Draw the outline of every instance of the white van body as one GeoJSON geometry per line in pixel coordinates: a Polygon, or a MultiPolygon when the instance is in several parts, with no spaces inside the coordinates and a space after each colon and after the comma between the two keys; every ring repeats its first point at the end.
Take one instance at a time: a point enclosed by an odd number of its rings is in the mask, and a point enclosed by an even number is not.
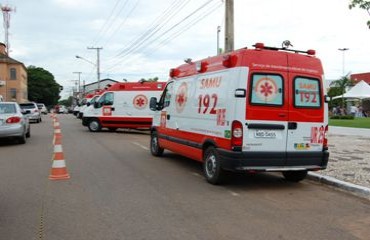
{"type": "Polygon", "coordinates": [[[323,71],[320,60],[313,56],[314,50],[289,52],[285,49],[273,48],[265,48],[262,44],[254,49],[242,49],[223,55],[185,64],[171,70],[171,77],[160,99],[151,99],[150,108],[155,111],[151,137],[151,153],[159,157],[165,149],[204,163],[204,174],[207,181],[214,184],[222,182],[224,170],[235,171],[280,171],[287,180],[298,182],[306,177],[308,171],[314,171],[326,168],[329,156],[327,143],[328,115],[327,103],[324,96],[323,71]]]}
{"type": "Polygon", "coordinates": [[[162,82],[136,82],[134,83],[126,82],[124,83],[116,83],[106,90],[97,100],[94,104],[93,108],[89,108],[89,111],[85,112],[82,119],[82,124],[88,127],[90,131],[95,132],[99,131],[103,128],[107,128],[112,131],[118,128],[149,129],[152,124],[153,113],[149,108],[149,99],[152,97],[159,97],[163,90],[166,83],[162,82]]]}

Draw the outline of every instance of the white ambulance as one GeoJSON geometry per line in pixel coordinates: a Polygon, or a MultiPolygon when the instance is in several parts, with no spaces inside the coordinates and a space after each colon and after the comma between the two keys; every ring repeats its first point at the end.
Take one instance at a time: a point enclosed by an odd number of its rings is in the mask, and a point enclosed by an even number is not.
{"type": "Polygon", "coordinates": [[[151,98],[150,107],[156,113],[151,131],[151,153],[158,157],[166,149],[203,163],[204,175],[208,183],[217,184],[222,182],[225,170],[254,172],[261,171],[281,171],[287,180],[297,182],[303,180],[309,171],[315,171],[326,168],[329,156],[327,139],[328,121],[327,99],[324,94],[322,61],[315,57],[315,50],[302,51],[283,48],[267,47],[258,42],[253,49],[242,49],[226,54],[209,58],[195,62],[190,61],[170,71],[170,79],[160,99],[151,98]]]}
{"type": "Polygon", "coordinates": [[[82,124],[88,127],[90,131],[95,132],[99,131],[103,128],[107,128],[112,131],[114,131],[118,128],[149,129],[152,124],[153,113],[149,108],[149,99],[152,97],[159,97],[163,90],[166,84],[165,82],[127,82],[123,83],[116,83],[106,90],[94,103],[94,109],[91,109],[82,116],[82,124]]]}

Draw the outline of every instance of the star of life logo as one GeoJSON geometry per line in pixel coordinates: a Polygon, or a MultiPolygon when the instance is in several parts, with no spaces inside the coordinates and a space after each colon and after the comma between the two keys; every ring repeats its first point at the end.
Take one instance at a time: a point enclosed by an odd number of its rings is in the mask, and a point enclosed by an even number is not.
{"type": "Polygon", "coordinates": [[[183,112],[184,109],[186,105],[187,99],[188,87],[186,82],[183,82],[178,89],[177,92],[175,100],[176,104],[176,111],[179,113],[183,112]]]}
{"type": "Polygon", "coordinates": [[[273,79],[266,77],[260,78],[257,82],[254,90],[257,97],[261,100],[267,103],[270,102],[272,102],[276,97],[278,93],[278,88],[275,81],[273,79]]]}
{"type": "Polygon", "coordinates": [[[145,109],[148,104],[148,100],[146,96],[144,95],[137,95],[133,100],[133,104],[135,108],[140,110],[145,109]]]}

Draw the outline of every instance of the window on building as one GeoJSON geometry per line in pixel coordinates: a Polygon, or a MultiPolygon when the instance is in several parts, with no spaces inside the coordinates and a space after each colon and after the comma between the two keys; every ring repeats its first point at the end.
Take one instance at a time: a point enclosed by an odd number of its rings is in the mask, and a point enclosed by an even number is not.
{"type": "Polygon", "coordinates": [[[10,91],[10,98],[12,99],[16,99],[17,97],[17,89],[13,88],[11,88],[10,91]]]}
{"type": "Polygon", "coordinates": [[[16,80],[17,78],[17,73],[16,68],[10,68],[10,80],[16,80]]]}

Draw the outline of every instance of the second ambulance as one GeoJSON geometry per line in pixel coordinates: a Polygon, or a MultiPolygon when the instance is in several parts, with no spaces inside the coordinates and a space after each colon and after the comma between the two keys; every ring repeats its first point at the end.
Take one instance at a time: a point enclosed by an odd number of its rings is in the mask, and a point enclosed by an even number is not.
{"type": "Polygon", "coordinates": [[[149,129],[152,124],[153,113],[149,108],[149,99],[152,97],[159,97],[163,90],[166,83],[162,82],[126,82],[124,83],[117,83],[108,88],[94,103],[94,108],[84,112],[82,119],[82,124],[88,127],[91,132],[98,132],[103,128],[107,128],[112,131],[113,131],[119,128],[144,129],[149,129]]]}
{"type": "Polygon", "coordinates": [[[309,171],[314,171],[326,168],[329,156],[327,139],[328,121],[327,99],[324,95],[322,63],[315,55],[315,50],[302,51],[283,48],[267,47],[258,42],[253,49],[244,49],[194,62],[189,59],[187,63],[171,70],[170,79],[160,99],[152,98],[150,104],[151,109],[156,112],[151,133],[151,153],[158,157],[167,149],[203,163],[204,175],[208,183],[217,184],[223,181],[225,170],[254,172],[263,171],[280,171],[287,180],[297,182],[303,180],[309,171]]]}

